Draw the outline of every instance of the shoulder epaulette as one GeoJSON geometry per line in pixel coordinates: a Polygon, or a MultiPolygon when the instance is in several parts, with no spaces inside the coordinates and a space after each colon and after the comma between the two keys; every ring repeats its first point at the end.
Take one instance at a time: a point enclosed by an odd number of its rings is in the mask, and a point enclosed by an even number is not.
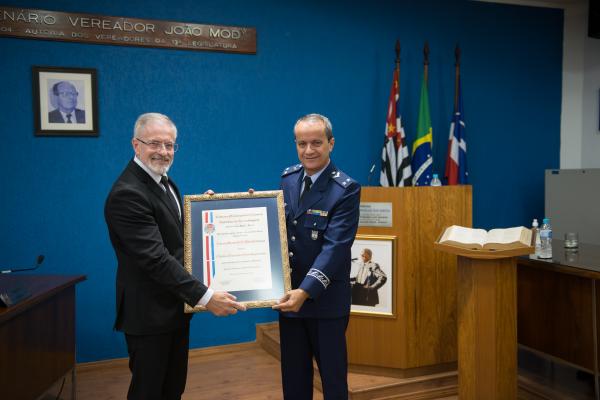
{"type": "Polygon", "coordinates": [[[301,164],[297,164],[292,166],[291,166],[284,169],[281,176],[285,176],[298,171],[302,168],[302,166],[301,164]]]}
{"type": "Polygon", "coordinates": [[[332,170],[331,175],[332,179],[341,186],[343,187],[347,187],[356,181],[343,172],[339,170],[332,170]]]}

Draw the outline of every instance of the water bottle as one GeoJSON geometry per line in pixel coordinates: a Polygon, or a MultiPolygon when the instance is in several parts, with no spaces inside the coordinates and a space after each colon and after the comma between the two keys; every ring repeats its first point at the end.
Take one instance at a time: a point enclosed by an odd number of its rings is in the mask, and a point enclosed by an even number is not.
{"type": "Polygon", "coordinates": [[[541,244],[540,249],[540,253],[537,258],[544,259],[552,259],[552,229],[550,223],[550,218],[544,218],[542,226],[540,230],[540,238],[541,244]]]}
{"type": "Polygon", "coordinates": [[[438,174],[433,174],[432,181],[431,179],[430,186],[442,186],[442,183],[438,176],[438,174]]]}
{"type": "Polygon", "coordinates": [[[538,258],[541,253],[541,243],[539,225],[537,219],[533,219],[532,226],[532,233],[534,238],[535,252],[534,254],[530,254],[530,258],[538,258]]]}

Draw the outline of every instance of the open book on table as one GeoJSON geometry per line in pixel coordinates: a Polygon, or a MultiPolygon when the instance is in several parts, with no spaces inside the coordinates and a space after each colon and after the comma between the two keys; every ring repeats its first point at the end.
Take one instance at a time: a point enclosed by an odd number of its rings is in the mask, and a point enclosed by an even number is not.
{"type": "Polygon", "coordinates": [[[439,243],[451,245],[467,249],[480,250],[501,250],[522,248],[531,246],[532,238],[532,231],[524,227],[516,227],[501,229],[493,229],[489,231],[482,229],[475,229],[454,225],[447,228],[439,239],[439,243]]]}

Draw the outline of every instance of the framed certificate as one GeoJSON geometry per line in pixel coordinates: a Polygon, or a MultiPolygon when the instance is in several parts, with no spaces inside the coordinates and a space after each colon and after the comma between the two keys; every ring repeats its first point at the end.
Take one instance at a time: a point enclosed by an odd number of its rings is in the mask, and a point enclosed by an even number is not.
{"type": "MultiPolygon", "coordinates": [[[[291,287],[283,195],[283,191],[263,191],[250,194],[246,192],[208,195],[184,195],[184,266],[193,275],[207,286],[217,291],[226,291],[234,295],[249,308],[269,307],[275,304],[291,287]]],[[[191,307],[186,305],[186,312],[205,311],[204,307],[191,307]]]]}

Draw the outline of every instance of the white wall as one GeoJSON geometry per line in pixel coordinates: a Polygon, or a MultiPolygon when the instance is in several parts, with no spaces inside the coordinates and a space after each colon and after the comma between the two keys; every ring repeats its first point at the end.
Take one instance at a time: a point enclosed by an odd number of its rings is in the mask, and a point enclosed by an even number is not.
{"type": "Polygon", "coordinates": [[[583,110],[583,98],[585,54],[584,46],[587,33],[587,2],[582,2],[582,4],[566,6],[564,10],[563,55],[563,66],[561,124],[560,168],[566,169],[581,168],[583,164],[582,156],[583,110]]]}
{"type": "Polygon", "coordinates": [[[570,4],[565,7],[565,13],[563,63],[563,95],[561,125],[561,147],[560,168],[600,168],[599,96],[600,92],[600,39],[591,38],[587,36],[588,19],[588,2],[584,1],[576,4],[570,4]]]}
{"type": "Polygon", "coordinates": [[[584,50],[585,57],[583,79],[583,120],[582,133],[582,168],[600,168],[600,132],[599,128],[600,108],[599,100],[600,92],[600,39],[587,38],[584,44],[585,52],[584,50]]]}

